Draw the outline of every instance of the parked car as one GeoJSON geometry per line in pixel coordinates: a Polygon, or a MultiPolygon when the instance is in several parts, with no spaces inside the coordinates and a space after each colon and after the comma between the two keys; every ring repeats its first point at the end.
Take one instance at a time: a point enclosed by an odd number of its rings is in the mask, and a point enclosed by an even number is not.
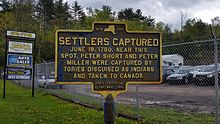
{"type": "MultiPolygon", "coordinates": [[[[213,63],[212,65],[208,65],[202,70],[194,75],[195,80],[195,84],[198,85],[203,85],[201,84],[208,85],[213,85],[215,84],[214,80],[215,66],[213,63]]],[[[220,69],[220,64],[218,64],[218,74],[220,69]]]]}
{"type": "Polygon", "coordinates": [[[55,83],[55,74],[53,70],[49,75],[50,76],[45,77],[47,76],[43,73],[42,73],[40,78],[38,80],[38,86],[41,87],[49,89],[50,88],[57,88],[62,89],[64,85],[56,84],[55,83]]]}
{"type": "Polygon", "coordinates": [[[193,68],[189,73],[187,77],[189,82],[189,83],[193,83],[195,81],[194,76],[194,75],[202,70],[207,66],[205,65],[197,65],[199,66],[194,66],[193,68]]]}
{"type": "Polygon", "coordinates": [[[175,84],[173,83],[178,84],[185,84],[189,83],[187,77],[189,73],[193,68],[193,66],[181,66],[179,69],[169,76],[167,78],[167,82],[170,84],[175,84]]]}
{"type": "Polygon", "coordinates": [[[162,69],[162,82],[165,83],[168,76],[169,76],[175,72],[175,69],[171,67],[169,67],[163,66],[162,69]]]}

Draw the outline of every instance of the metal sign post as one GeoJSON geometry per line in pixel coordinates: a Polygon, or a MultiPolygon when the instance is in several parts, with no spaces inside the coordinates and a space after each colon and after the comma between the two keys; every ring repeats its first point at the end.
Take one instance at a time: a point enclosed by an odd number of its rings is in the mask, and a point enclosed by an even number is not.
{"type": "Polygon", "coordinates": [[[33,67],[32,80],[32,97],[34,97],[35,93],[34,95],[35,85],[34,86],[35,82],[34,84],[35,80],[35,63],[36,59],[35,55],[36,47],[36,39],[34,43],[33,41],[34,48],[33,49],[34,52],[32,53],[33,57],[33,65],[32,69],[33,67]]]}
{"type": "Polygon", "coordinates": [[[57,30],[56,33],[55,73],[55,77],[56,83],[61,84],[92,84],[92,90],[93,92],[102,94],[106,99],[105,105],[104,109],[112,108],[112,105],[108,105],[109,101],[114,101],[112,98],[116,97],[119,93],[126,92],[128,84],[160,84],[162,80],[162,67],[161,63],[162,59],[162,34],[157,32],[135,31],[128,31],[125,23],[111,22],[98,22],[93,24],[92,30],[57,30]]]}
{"type": "Polygon", "coordinates": [[[136,87],[136,102],[137,114],[137,118],[139,122],[139,114],[140,116],[139,111],[139,88],[137,84],[136,87]]]}
{"type": "MultiPolygon", "coordinates": [[[[5,99],[6,95],[6,71],[7,61],[6,63],[7,57],[7,55],[8,43],[6,39],[5,44],[5,57],[4,70],[4,76],[3,89],[3,99],[5,99]]],[[[5,35],[6,37],[7,40],[7,35],[5,35]]]]}

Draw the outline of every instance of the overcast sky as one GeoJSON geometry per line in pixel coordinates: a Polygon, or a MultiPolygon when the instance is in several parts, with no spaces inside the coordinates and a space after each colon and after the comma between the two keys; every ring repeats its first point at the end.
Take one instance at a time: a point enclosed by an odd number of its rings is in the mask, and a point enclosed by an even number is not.
{"type": "MultiPolygon", "coordinates": [[[[144,15],[150,15],[155,18],[157,22],[161,21],[170,25],[173,29],[176,28],[178,29],[180,26],[181,10],[183,13],[187,13],[187,18],[199,18],[203,20],[205,22],[211,23],[211,19],[217,16],[220,16],[220,0],[78,0],[78,2],[82,7],[86,8],[88,7],[97,8],[101,9],[102,5],[107,5],[111,6],[113,10],[117,12],[122,9],[124,8],[128,8],[141,9],[144,15]]],[[[72,2],[76,0],[64,0],[69,2],[70,3],[74,3],[72,2]]]]}

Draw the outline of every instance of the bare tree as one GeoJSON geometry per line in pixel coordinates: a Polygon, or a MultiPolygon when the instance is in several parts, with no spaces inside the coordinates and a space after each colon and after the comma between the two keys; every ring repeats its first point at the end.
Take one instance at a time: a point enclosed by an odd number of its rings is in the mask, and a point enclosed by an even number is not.
{"type": "Polygon", "coordinates": [[[180,33],[181,37],[180,35],[182,41],[182,37],[183,27],[185,22],[187,18],[187,12],[183,12],[181,9],[180,15],[181,13],[181,19],[180,17],[181,21],[180,19],[181,22],[180,33]]]}

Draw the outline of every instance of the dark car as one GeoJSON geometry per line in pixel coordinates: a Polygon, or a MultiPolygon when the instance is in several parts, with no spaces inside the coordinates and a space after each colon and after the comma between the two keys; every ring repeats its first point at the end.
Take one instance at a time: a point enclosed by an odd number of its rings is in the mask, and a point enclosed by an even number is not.
{"type": "MultiPolygon", "coordinates": [[[[211,65],[206,66],[206,67],[202,70],[194,75],[195,80],[195,84],[198,85],[203,85],[201,84],[206,85],[213,85],[215,84],[214,77],[215,69],[215,65],[213,64],[211,65]]],[[[218,73],[220,69],[220,64],[218,64],[218,73]]]]}
{"type": "Polygon", "coordinates": [[[193,68],[189,73],[187,78],[188,78],[189,83],[193,83],[195,80],[194,75],[202,70],[207,66],[205,65],[197,65],[199,66],[194,66],[193,68]]]}
{"type": "Polygon", "coordinates": [[[192,66],[181,66],[176,72],[171,75],[167,77],[167,82],[170,84],[185,84],[189,83],[187,77],[189,73],[193,68],[192,66]]]}
{"type": "Polygon", "coordinates": [[[162,82],[165,83],[168,76],[169,76],[175,72],[175,69],[171,67],[169,67],[163,66],[162,71],[162,82]]]}

